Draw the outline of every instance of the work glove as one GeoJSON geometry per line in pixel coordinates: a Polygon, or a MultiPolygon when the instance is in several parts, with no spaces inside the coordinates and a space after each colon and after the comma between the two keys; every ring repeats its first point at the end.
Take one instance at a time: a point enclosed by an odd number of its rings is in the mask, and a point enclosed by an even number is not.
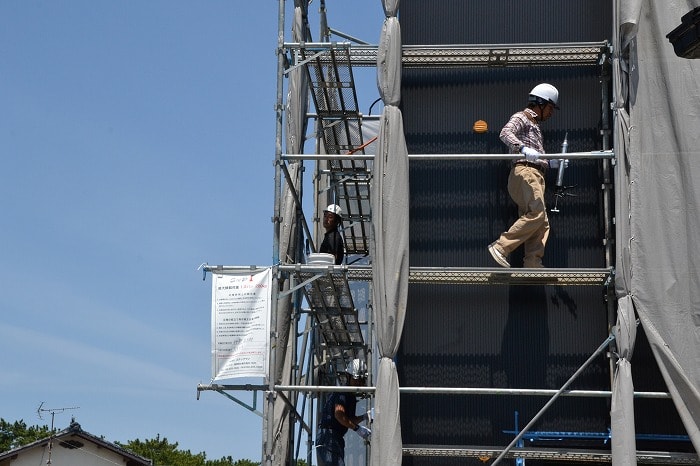
{"type": "Polygon", "coordinates": [[[374,417],[374,408],[371,408],[370,410],[365,413],[362,417],[363,422],[364,422],[367,424],[372,422],[374,417]]]}
{"type": "Polygon", "coordinates": [[[360,425],[357,430],[354,431],[361,437],[366,440],[370,439],[371,434],[371,430],[369,428],[360,425]]]}
{"type": "Polygon", "coordinates": [[[523,154],[528,162],[533,162],[538,159],[541,154],[537,151],[534,149],[524,146],[523,146],[520,152],[523,154]]]}

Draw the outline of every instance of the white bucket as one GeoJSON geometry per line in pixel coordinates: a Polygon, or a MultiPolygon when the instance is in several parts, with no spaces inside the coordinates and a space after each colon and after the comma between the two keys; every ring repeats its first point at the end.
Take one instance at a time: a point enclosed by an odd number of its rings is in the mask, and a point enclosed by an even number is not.
{"type": "Polygon", "coordinates": [[[334,265],[335,261],[334,255],[329,253],[308,253],[307,263],[315,265],[334,265]]]}

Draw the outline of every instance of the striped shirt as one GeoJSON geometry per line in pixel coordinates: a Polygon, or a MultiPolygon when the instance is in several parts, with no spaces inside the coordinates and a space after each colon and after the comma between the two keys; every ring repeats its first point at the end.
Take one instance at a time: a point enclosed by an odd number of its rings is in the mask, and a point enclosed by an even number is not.
{"type": "MultiPolygon", "coordinates": [[[[534,149],[544,154],[543,139],[539,125],[534,120],[535,112],[527,108],[514,114],[513,114],[500,133],[500,139],[509,147],[509,153],[514,154],[520,153],[520,147],[525,146],[534,149]],[[531,119],[528,114],[533,117],[531,119]]],[[[547,160],[541,159],[537,162],[545,169],[549,166],[547,160]]],[[[526,158],[515,160],[517,162],[526,160],[526,158]]]]}

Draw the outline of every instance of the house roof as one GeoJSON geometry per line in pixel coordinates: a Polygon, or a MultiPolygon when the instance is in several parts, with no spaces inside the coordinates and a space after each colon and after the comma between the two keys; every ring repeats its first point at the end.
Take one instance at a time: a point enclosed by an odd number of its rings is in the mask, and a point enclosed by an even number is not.
{"type": "Polygon", "coordinates": [[[73,420],[69,426],[53,435],[5,452],[0,453],[0,461],[7,459],[24,451],[27,451],[37,447],[43,447],[52,440],[58,444],[68,448],[80,448],[81,445],[74,443],[76,437],[110,450],[128,460],[128,465],[133,466],[152,466],[152,460],[133,453],[125,449],[114,443],[106,441],[102,438],[83,430],[79,423],[73,420]]]}

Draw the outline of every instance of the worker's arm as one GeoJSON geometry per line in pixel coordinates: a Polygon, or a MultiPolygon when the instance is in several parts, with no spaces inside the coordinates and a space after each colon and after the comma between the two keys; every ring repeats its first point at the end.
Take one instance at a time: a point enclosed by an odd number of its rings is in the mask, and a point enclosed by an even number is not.
{"type": "Polygon", "coordinates": [[[357,430],[360,423],[364,420],[364,416],[357,416],[353,414],[346,413],[345,408],[342,404],[336,404],[335,406],[334,415],[337,421],[341,424],[349,429],[353,430],[357,430]]]}

